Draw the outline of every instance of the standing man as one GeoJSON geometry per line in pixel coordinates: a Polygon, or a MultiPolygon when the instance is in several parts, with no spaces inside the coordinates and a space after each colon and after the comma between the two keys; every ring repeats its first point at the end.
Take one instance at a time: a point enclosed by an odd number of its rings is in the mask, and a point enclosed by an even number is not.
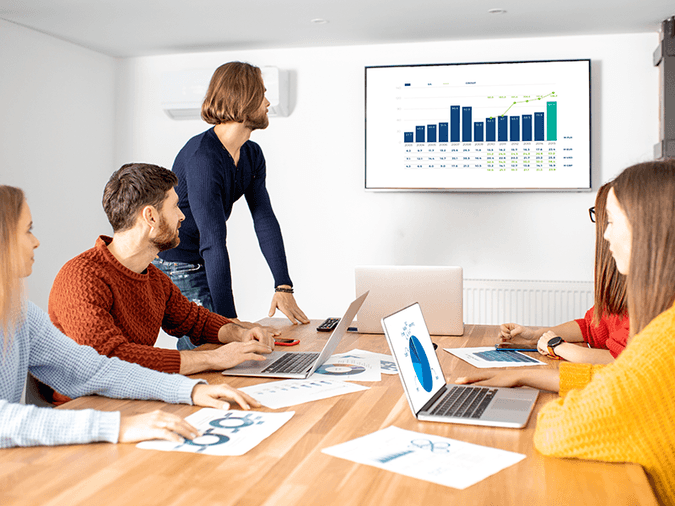
{"type": "MultiPolygon", "coordinates": [[[[269,123],[267,112],[269,101],[264,97],[265,89],[260,69],[243,62],[230,62],[219,67],[212,77],[202,108],[202,118],[214,127],[190,139],[176,157],[173,169],[179,180],[176,190],[185,219],[180,230],[180,244],[175,248],[160,253],[155,265],[169,275],[187,297],[228,318],[237,318],[232,289],[230,262],[226,244],[227,234],[226,224],[234,204],[240,197],[245,196],[252,216],[260,247],[274,277],[275,289],[269,313],[271,317],[279,308],[294,324],[310,322],[294,299],[280,227],[272,209],[269,195],[266,188],[266,168],[264,156],[259,145],[249,140],[252,132],[257,129],[265,129],[269,123]]],[[[190,341],[180,340],[179,349],[190,348],[190,341]]]]}

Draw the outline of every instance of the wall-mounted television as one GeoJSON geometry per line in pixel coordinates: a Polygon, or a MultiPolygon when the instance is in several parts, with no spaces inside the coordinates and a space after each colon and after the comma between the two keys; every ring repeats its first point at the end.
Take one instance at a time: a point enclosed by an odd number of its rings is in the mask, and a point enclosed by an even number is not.
{"type": "Polygon", "coordinates": [[[365,67],[365,189],[370,190],[411,191],[587,191],[591,189],[590,100],[590,59],[562,60],[372,66],[365,67]]]}

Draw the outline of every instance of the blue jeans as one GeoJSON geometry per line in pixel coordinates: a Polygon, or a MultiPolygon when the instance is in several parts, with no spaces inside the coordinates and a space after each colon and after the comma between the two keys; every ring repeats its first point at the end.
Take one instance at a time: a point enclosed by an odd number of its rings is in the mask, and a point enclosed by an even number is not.
{"type": "MultiPolygon", "coordinates": [[[[206,274],[204,265],[183,263],[181,262],[167,262],[158,257],[151,263],[156,267],[168,275],[184,296],[193,302],[208,309],[209,311],[213,311],[213,304],[210,292],[208,287],[206,274]]],[[[183,336],[178,339],[177,346],[177,350],[190,350],[196,347],[192,342],[188,336],[183,336]]]]}

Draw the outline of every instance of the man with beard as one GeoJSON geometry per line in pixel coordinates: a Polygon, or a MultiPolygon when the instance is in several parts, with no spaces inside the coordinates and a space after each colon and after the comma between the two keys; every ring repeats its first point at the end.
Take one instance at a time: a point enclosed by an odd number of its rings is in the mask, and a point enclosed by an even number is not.
{"type": "MultiPolygon", "coordinates": [[[[248,323],[247,328],[188,300],[165,274],[150,264],[159,252],[179,245],[178,229],[184,219],[174,187],[178,182],[174,173],[162,167],[146,164],[126,164],[113,174],[105,187],[102,204],[114,232],[113,237],[100,236],[93,247],[66,263],[56,277],[49,297],[49,315],[57,328],[80,344],[89,345],[103,355],[115,357],[163,372],[186,374],[229,368],[247,360],[265,360],[261,354],[270,353],[274,345],[274,331],[248,323]],[[195,344],[217,343],[225,345],[210,351],[160,349],[154,347],[160,328],[175,337],[186,336],[195,344]]],[[[56,401],[64,400],[56,394],[56,401]]]]}
{"type": "MultiPolygon", "coordinates": [[[[189,140],[176,157],[172,170],[178,178],[176,189],[185,218],[180,231],[180,245],[176,248],[162,252],[153,263],[171,277],[187,298],[233,320],[237,315],[234,302],[229,257],[226,244],[227,232],[226,224],[236,200],[245,195],[252,217],[259,245],[274,277],[275,289],[269,315],[273,315],[278,307],[293,323],[305,323],[309,321],[294,299],[280,227],[272,209],[269,195],[266,188],[266,163],[259,144],[249,140],[252,131],[268,127],[267,109],[270,104],[264,95],[265,89],[260,68],[241,62],[229,62],[216,69],[210,82],[202,107],[202,118],[213,127],[189,140]]],[[[192,342],[181,340],[178,344],[178,349],[190,349],[192,342]]]]}

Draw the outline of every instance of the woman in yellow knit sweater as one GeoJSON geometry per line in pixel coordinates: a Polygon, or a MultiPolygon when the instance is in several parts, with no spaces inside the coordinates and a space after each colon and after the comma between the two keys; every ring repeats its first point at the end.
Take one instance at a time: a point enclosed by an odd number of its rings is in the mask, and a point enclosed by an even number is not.
{"type": "Polygon", "coordinates": [[[559,372],[552,370],[549,374],[509,371],[490,377],[460,378],[458,382],[474,382],[503,386],[527,386],[560,391],[561,398],[546,405],[539,413],[534,441],[537,449],[545,455],[590,459],[611,462],[634,462],[643,466],[649,475],[659,500],[666,505],[675,505],[675,399],[673,392],[675,385],[675,198],[675,159],[635,165],[624,170],[613,183],[607,202],[608,222],[605,235],[620,272],[626,274],[630,331],[629,345],[613,364],[605,366],[562,363],[559,372]]]}

